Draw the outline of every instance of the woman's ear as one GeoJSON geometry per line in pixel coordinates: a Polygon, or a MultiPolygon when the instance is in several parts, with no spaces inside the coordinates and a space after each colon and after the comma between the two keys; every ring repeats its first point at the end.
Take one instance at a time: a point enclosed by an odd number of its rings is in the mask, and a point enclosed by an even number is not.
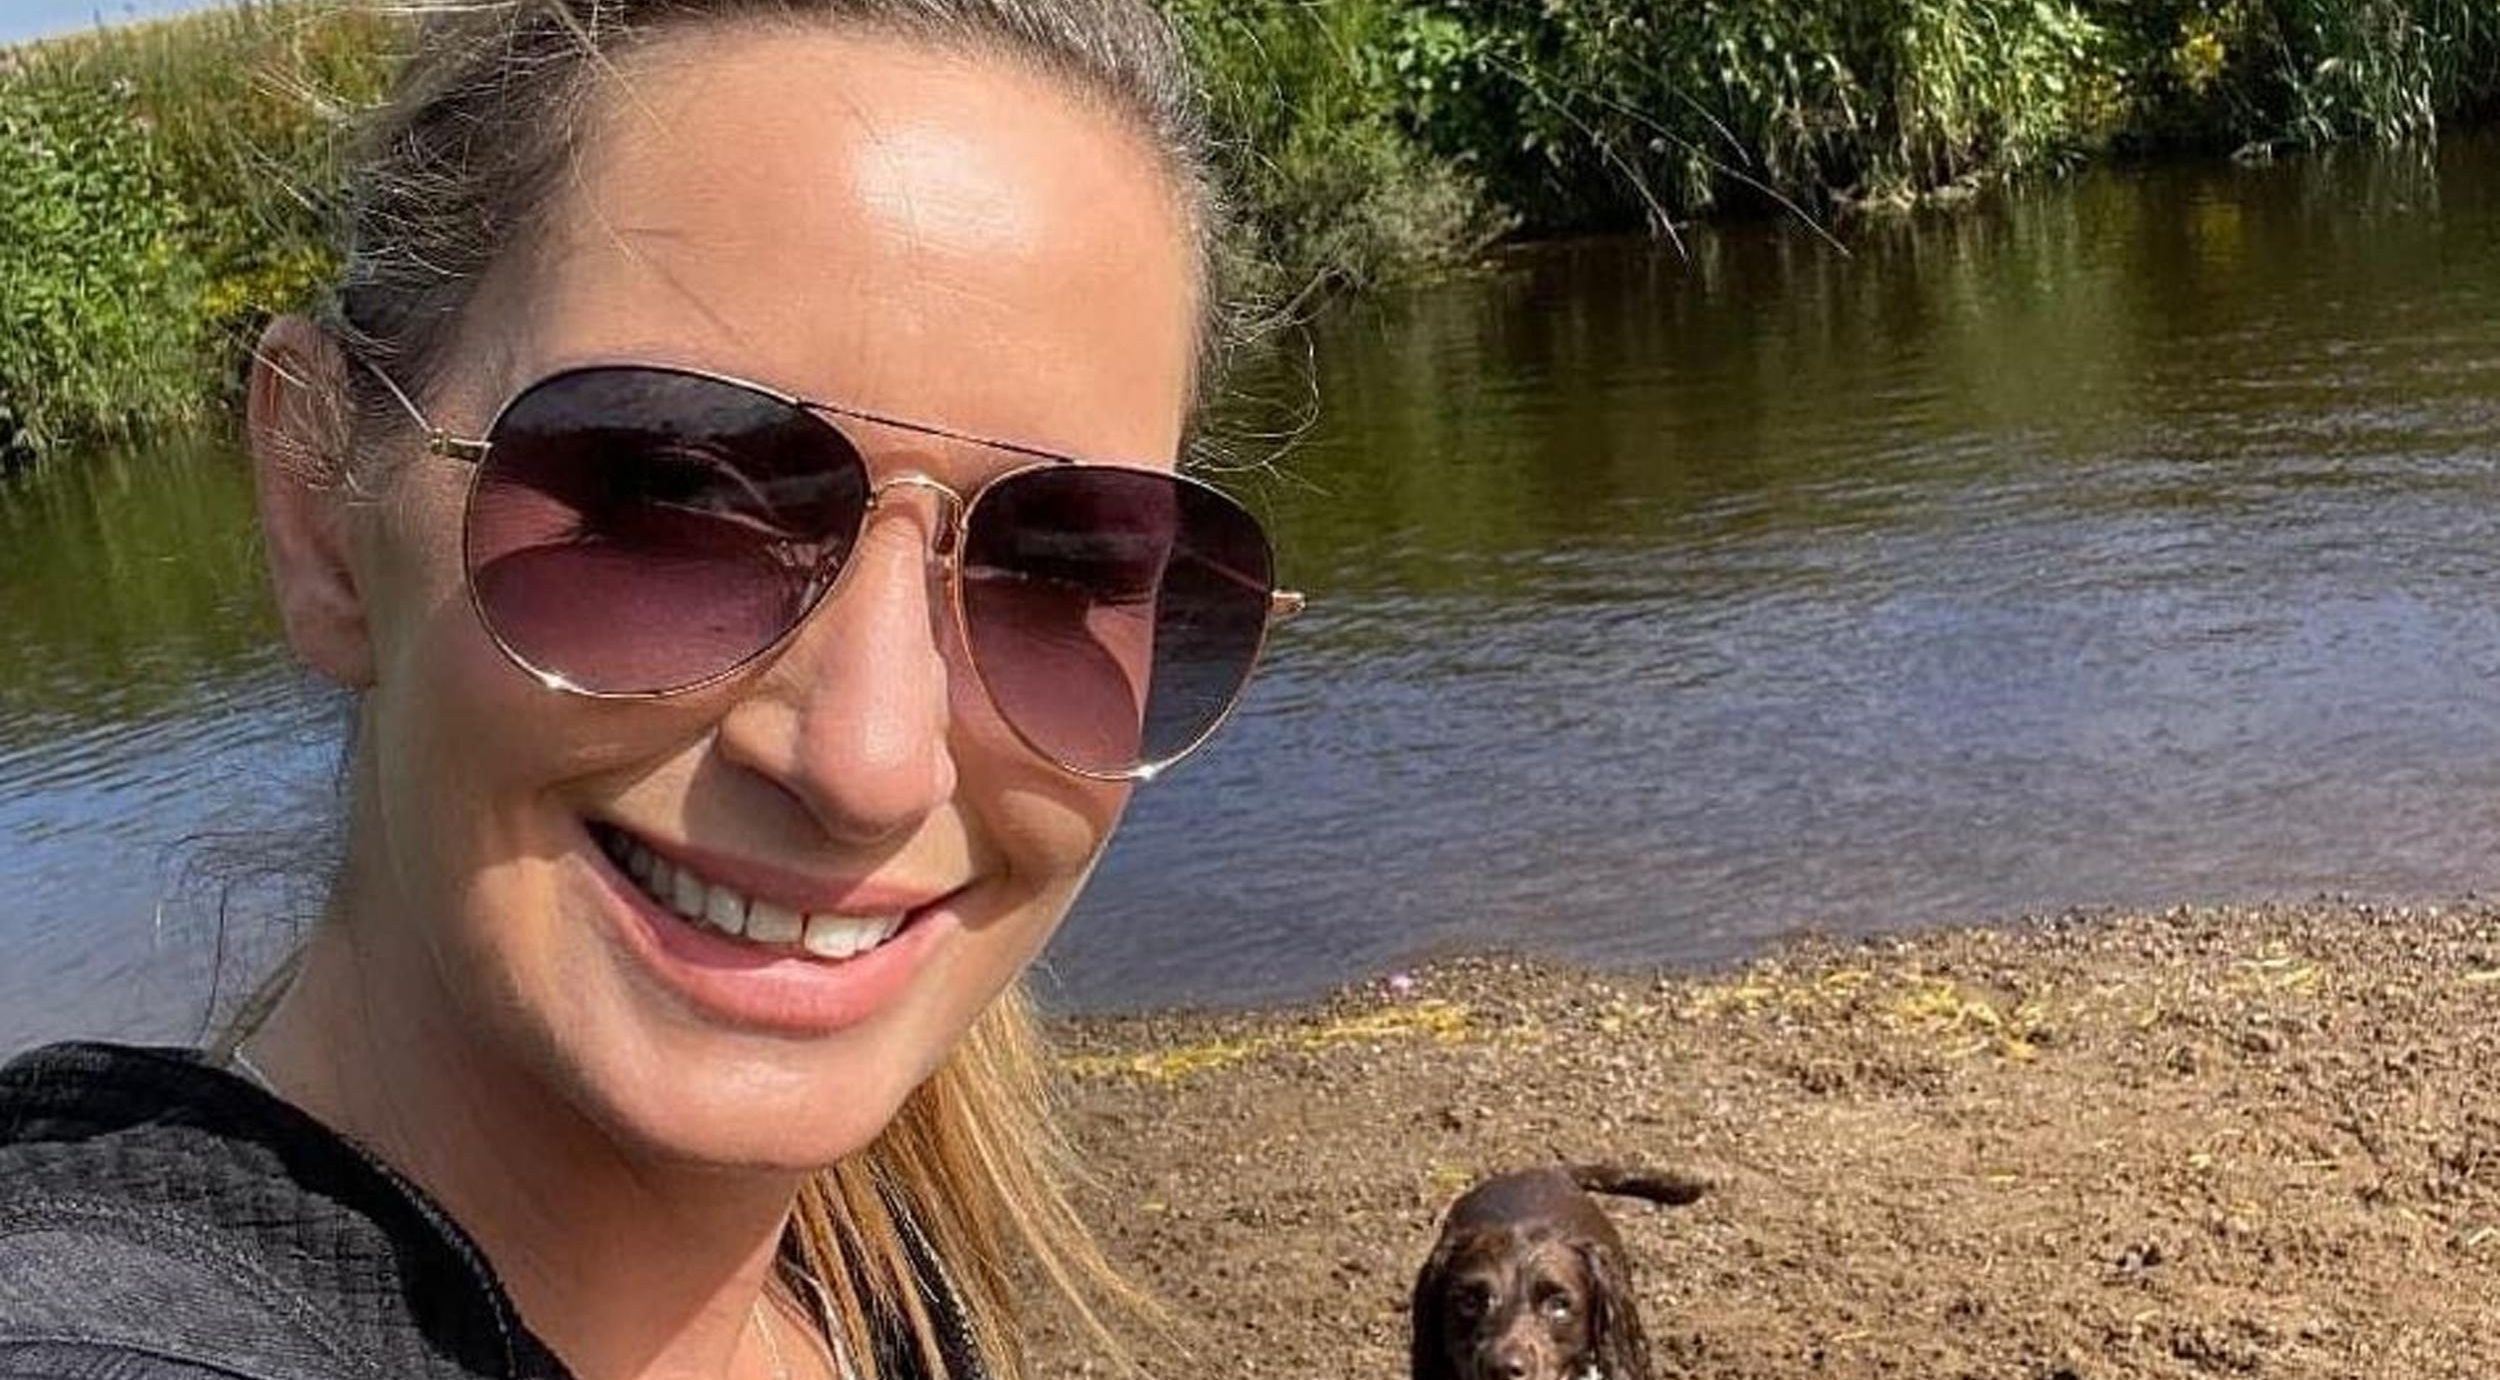
{"type": "Polygon", "coordinates": [[[345,356],[335,341],[304,316],[290,315],[273,320],[264,332],[251,364],[246,415],[261,526],[277,608],[293,653],[323,676],[348,689],[362,689],[373,680],[374,661],[365,604],[349,548],[344,466],[348,458],[345,356]]]}

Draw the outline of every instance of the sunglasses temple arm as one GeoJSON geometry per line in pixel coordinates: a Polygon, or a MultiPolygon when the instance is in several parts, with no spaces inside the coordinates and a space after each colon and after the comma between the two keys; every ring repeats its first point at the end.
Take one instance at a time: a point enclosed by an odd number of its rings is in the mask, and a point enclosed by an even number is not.
{"type": "Polygon", "coordinates": [[[376,363],[359,354],[354,357],[382,386],[416,425],[424,436],[426,449],[433,454],[474,463],[483,459],[487,450],[486,442],[460,437],[433,425],[418,406],[390,375],[376,363]]]}
{"type": "Polygon", "coordinates": [[[1275,588],[1271,581],[1256,579],[1237,569],[1217,562],[1208,562],[1208,567],[1216,573],[1246,589],[1267,591],[1268,621],[1272,623],[1288,620],[1302,613],[1307,605],[1306,596],[1300,592],[1275,588]]]}
{"type": "Polygon", "coordinates": [[[1248,589],[1267,590],[1269,622],[1279,622],[1289,619],[1303,612],[1307,604],[1305,595],[1296,591],[1274,588],[1271,582],[1253,578],[1244,572],[1227,565],[1209,561],[1207,567],[1224,578],[1248,589]]]}

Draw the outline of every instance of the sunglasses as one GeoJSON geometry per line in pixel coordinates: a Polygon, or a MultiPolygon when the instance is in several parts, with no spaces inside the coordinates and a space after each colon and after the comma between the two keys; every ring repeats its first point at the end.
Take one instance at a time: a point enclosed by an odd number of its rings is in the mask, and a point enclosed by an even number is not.
{"type": "Polygon", "coordinates": [[[1257,519],[1218,489],[1167,471],[1109,465],[793,396],[717,373],[640,363],[569,368],[531,383],[503,405],[479,440],[438,429],[379,366],[367,365],[424,433],[428,452],[473,464],[462,520],[466,586],[481,623],[509,661],[548,687],[599,699],[653,699],[711,687],[774,653],[835,589],[870,515],[901,492],[929,492],[952,513],[938,544],[969,663],[996,713],[1027,747],[1071,774],[1106,781],[1143,781],[1204,743],[1236,705],[1274,623],[1302,609],[1301,595],[1275,589],[1272,545],[1257,519]],[[848,426],[868,425],[977,445],[1024,461],[965,494],[917,472],[873,479],[848,426]]]}

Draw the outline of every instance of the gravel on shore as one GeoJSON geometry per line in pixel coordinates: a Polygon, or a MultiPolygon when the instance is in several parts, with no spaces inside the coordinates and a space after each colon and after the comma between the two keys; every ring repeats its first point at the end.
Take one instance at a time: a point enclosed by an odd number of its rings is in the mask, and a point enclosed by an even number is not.
{"type": "MultiPolygon", "coordinates": [[[[2500,909],[2319,903],[2061,919],[1848,943],[1802,943],[1725,972],[1605,975],[1498,957],[1454,961],[1295,1009],[1070,1020],[1057,1029],[1072,1072],[1070,1123],[1098,1179],[1086,1205],[1116,1259],[1173,1310],[1179,1346],[1144,1353],[1155,1375],[1391,1380],[1406,1374],[1406,1295],[1447,1202],[1481,1174],[1535,1162],[1604,1160],[1699,1171],[1717,1186],[1697,1207],[1609,1203],[1637,1262],[1640,1303],[1662,1375],[1725,1377],[2486,1377],[2500,1374],[2500,909]]],[[[1035,1337],[1045,1374],[1110,1373],[1066,1327],[1035,1337]]]]}

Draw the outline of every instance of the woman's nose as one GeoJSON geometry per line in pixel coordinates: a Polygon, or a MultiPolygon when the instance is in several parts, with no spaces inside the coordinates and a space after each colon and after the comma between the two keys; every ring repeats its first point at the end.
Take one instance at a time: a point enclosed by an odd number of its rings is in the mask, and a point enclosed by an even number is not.
{"type": "Polygon", "coordinates": [[[935,542],[946,527],[945,505],[930,494],[875,509],[850,554],[836,588],[719,723],[719,746],[734,762],[773,779],[805,804],[830,837],[853,843],[874,842],[906,833],[953,795],[958,777],[949,742],[949,670],[943,649],[935,542]]]}

